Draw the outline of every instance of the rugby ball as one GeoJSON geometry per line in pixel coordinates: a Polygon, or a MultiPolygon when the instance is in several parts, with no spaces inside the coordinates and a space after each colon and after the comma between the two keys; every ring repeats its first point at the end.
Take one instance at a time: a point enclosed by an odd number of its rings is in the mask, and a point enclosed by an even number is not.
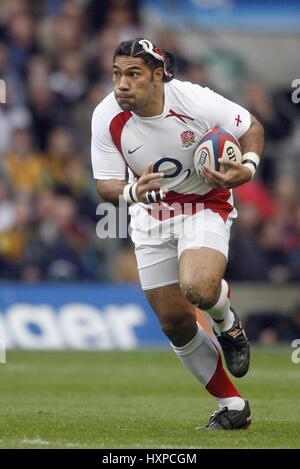
{"type": "Polygon", "coordinates": [[[242,162],[242,156],[241,147],[237,139],[227,130],[220,128],[214,128],[203,135],[199,142],[194,154],[194,165],[196,172],[201,179],[202,177],[201,172],[203,166],[207,166],[214,170],[224,173],[226,172],[226,168],[218,162],[219,157],[227,161],[234,161],[240,163],[242,162]]]}

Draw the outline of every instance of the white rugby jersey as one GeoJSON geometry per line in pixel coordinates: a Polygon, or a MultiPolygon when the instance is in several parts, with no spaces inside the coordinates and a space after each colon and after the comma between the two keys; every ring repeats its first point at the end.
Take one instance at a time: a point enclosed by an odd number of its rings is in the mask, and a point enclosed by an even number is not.
{"type": "Polygon", "coordinates": [[[238,140],[249,129],[251,119],[250,114],[247,110],[214,92],[208,88],[204,88],[198,85],[174,79],[164,85],[165,96],[163,114],[152,117],[141,117],[129,111],[123,111],[116,100],[112,91],[95,109],[92,120],[92,141],[91,148],[93,173],[95,179],[103,180],[114,179],[124,180],[127,167],[129,172],[129,180],[132,181],[140,176],[150,162],[154,162],[154,171],[164,172],[165,176],[161,183],[161,188],[169,188],[168,201],[169,194],[176,195],[176,199],[180,201],[182,195],[190,194],[203,195],[212,190],[196,174],[193,161],[194,153],[201,137],[208,131],[216,127],[220,127],[229,130],[238,140]]]}

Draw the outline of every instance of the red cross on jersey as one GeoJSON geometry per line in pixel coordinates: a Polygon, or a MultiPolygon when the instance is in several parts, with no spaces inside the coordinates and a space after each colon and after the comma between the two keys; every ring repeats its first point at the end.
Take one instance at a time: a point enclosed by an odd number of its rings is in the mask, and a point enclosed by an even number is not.
{"type": "Polygon", "coordinates": [[[242,120],[240,118],[240,114],[237,114],[239,115],[235,118],[236,124],[237,128],[241,122],[242,124],[242,120]]]}

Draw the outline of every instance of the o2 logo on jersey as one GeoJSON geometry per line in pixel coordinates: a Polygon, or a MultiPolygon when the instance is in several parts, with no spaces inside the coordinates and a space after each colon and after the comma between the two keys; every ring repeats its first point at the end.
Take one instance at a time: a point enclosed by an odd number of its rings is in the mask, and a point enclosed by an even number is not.
{"type": "Polygon", "coordinates": [[[187,179],[192,173],[192,169],[187,169],[183,170],[183,167],[180,161],[170,157],[163,157],[154,164],[153,168],[153,172],[164,172],[164,179],[170,179],[177,178],[173,184],[168,183],[169,190],[172,186],[177,185],[187,179]]]}
{"type": "Polygon", "coordinates": [[[159,160],[155,163],[153,168],[153,172],[164,172],[165,174],[164,178],[173,178],[179,175],[182,170],[182,165],[179,161],[169,157],[164,157],[159,160]]]}

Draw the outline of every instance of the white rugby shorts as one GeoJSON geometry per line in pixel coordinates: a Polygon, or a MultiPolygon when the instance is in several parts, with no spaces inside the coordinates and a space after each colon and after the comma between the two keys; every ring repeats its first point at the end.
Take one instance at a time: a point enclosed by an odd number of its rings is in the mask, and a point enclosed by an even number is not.
{"type": "Polygon", "coordinates": [[[232,191],[214,189],[207,195],[194,197],[182,196],[180,204],[153,204],[150,210],[147,205],[137,204],[130,207],[131,222],[130,227],[132,241],[135,245],[135,251],[140,279],[143,290],[147,290],[178,283],[178,262],[183,250],[205,247],[211,248],[221,252],[227,259],[232,220],[238,216],[233,204],[232,191]],[[182,200],[186,202],[182,206],[182,200]]]}

